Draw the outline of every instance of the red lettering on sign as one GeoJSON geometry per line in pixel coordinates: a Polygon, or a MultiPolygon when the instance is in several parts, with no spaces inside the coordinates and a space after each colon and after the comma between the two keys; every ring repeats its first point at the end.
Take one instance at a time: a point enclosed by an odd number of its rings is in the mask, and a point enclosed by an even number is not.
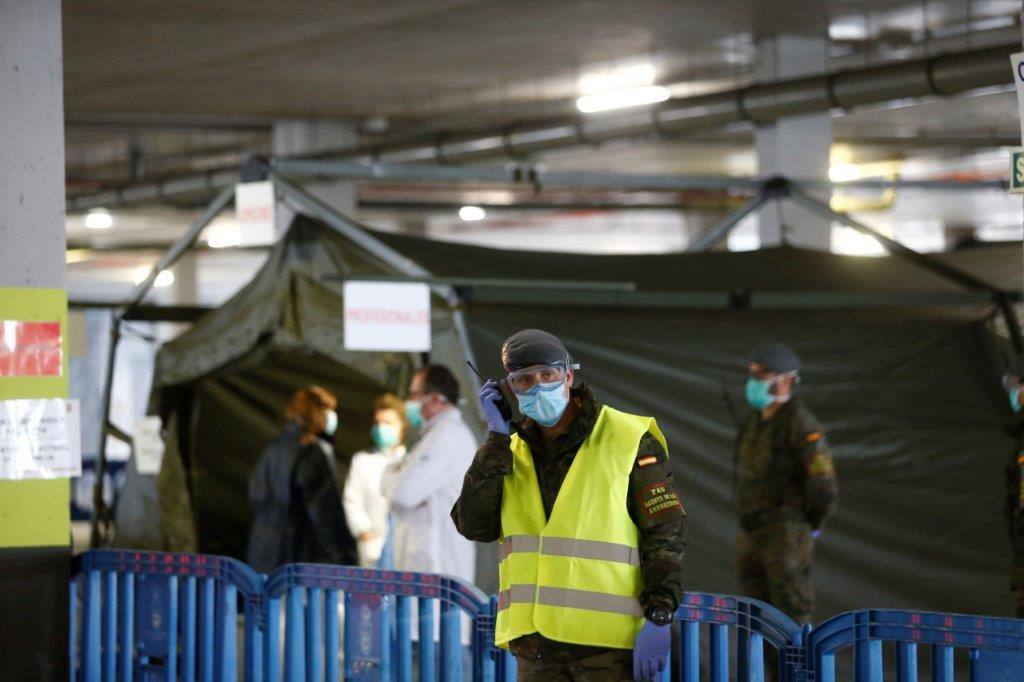
{"type": "Polygon", "coordinates": [[[422,310],[414,311],[383,308],[351,308],[346,311],[347,320],[353,323],[419,327],[429,325],[429,312],[422,310]]]}

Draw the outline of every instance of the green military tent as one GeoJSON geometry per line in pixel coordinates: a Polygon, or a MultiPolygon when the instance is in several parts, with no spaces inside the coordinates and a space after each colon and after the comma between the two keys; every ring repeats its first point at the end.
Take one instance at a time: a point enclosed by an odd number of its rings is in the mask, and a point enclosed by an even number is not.
{"type": "MultiPolygon", "coordinates": [[[[1008,580],[1009,547],[1002,520],[1003,468],[1012,444],[1001,430],[1010,413],[999,379],[1009,346],[999,333],[998,309],[988,292],[970,290],[922,265],[900,257],[850,257],[784,247],[741,253],[606,256],[497,250],[374,232],[377,239],[437,276],[459,282],[472,350],[485,374],[499,374],[498,347],[508,334],[525,327],[542,327],[562,337],[601,399],[621,409],[656,416],[669,441],[675,481],[690,515],[686,586],[694,590],[733,593],[736,525],[731,488],[735,421],[745,412],[741,391],[749,349],[760,341],[789,342],[805,359],[800,393],[825,426],[836,460],[841,489],[840,509],[820,539],[813,576],[819,595],[816,619],[857,607],[898,607],[1009,615],[1008,580]]],[[[276,428],[275,415],[293,381],[319,377],[355,404],[339,449],[352,452],[365,431],[365,402],[378,390],[401,383],[413,367],[411,357],[347,355],[341,350],[339,293],[317,278],[326,272],[393,273],[324,225],[302,217],[273,252],[266,267],[245,290],[160,352],[153,398],[171,425],[169,453],[179,452],[200,523],[200,549],[238,554],[245,538],[244,479],[254,457],[276,428]],[[207,520],[223,529],[210,536],[202,530],[207,520]]],[[[937,256],[938,261],[972,274],[1003,290],[1020,290],[1020,248],[992,247],[937,256]]],[[[445,308],[437,306],[435,346],[452,366],[462,363],[445,308]]],[[[483,589],[494,589],[493,553],[482,553],[478,581],[483,589]]],[[[147,530],[145,540],[167,544],[147,530]]]]}
{"type": "MultiPolygon", "coordinates": [[[[368,445],[373,399],[385,392],[403,392],[422,357],[407,353],[346,351],[342,342],[342,286],[337,277],[397,275],[395,268],[323,224],[298,215],[254,278],[224,305],[198,319],[190,329],[161,348],[156,359],[150,413],[161,415],[165,428],[165,455],[159,476],[142,476],[132,466],[118,505],[115,545],[215,553],[244,558],[251,514],[247,497],[247,476],[266,443],[281,430],[281,412],[295,389],[312,383],[326,387],[339,397],[340,426],[335,441],[340,460],[339,475],[343,478],[349,456],[368,445]]],[[[475,389],[466,367],[449,309],[441,299],[434,298],[431,320],[432,343],[431,360],[452,366],[470,397],[475,389]]]]}
{"type": "MultiPolygon", "coordinates": [[[[1011,413],[999,381],[1009,344],[996,332],[1003,322],[989,292],[971,291],[921,265],[901,257],[851,257],[785,247],[738,253],[597,256],[497,250],[382,234],[378,237],[441,277],[565,280],[565,289],[479,287],[466,292],[466,314],[474,351],[484,373],[499,373],[497,350],[505,336],[523,327],[540,327],[560,336],[583,368],[580,378],[593,384],[600,398],[619,409],[656,416],[668,439],[676,483],[690,516],[686,585],[692,590],[733,593],[739,589],[734,574],[736,524],[731,487],[735,420],[746,412],[742,390],[749,350],[758,342],[778,340],[792,345],[805,360],[800,393],[823,423],[835,455],[841,490],[839,509],[820,539],[813,574],[818,593],[817,619],[859,607],[917,608],[1002,615],[1012,613],[1008,587],[1010,549],[1002,518],[1003,470],[1013,444],[1001,430],[1011,413]],[[633,283],[634,292],[597,287],[598,283],[633,283]]],[[[938,261],[984,279],[1000,289],[1020,291],[1021,257],[1019,244],[937,255],[938,261]]]]}

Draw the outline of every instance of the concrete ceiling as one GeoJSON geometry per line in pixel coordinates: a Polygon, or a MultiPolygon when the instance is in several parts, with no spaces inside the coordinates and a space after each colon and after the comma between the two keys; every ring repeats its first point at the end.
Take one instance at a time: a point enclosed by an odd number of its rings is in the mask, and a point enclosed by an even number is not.
{"type": "MultiPolygon", "coordinates": [[[[75,194],[234,163],[247,152],[269,153],[272,121],[284,118],[348,121],[360,127],[362,139],[377,141],[426,132],[486,129],[570,113],[584,77],[637,63],[653,64],[658,82],[696,88],[732,87],[752,80],[756,38],[783,32],[828,37],[833,70],[978,46],[998,32],[1000,42],[1017,33],[1018,0],[689,0],[581,0],[508,2],[496,0],[350,0],[343,2],[229,2],[185,0],[173,3],[64,0],[64,58],[69,192],[75,194]]],[[[1018,131],[1015,99],[1007,93],[856,112],[835,121],[836,137],[903,153],[908,144],[953,152],[1005,143],[1018,131]]],[[[707,147],[708,140],[654,140],[627,150],[621,144],[550,154],[552,166],[651,172],[749,173],[750,132],[737,131],[707,147]]]]}

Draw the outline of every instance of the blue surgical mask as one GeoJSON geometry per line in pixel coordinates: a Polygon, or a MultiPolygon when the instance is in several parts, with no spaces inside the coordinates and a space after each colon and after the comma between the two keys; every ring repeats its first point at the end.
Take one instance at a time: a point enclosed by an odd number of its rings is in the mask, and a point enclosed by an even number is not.
{"type": "Polygon", "coordinates": [[[772,383],[770,380],[759,380],[751,377],[747,380],[745,388],[745,396],[749,404],[754,408],[758,410],[764,409],[771,405],[775,402],[775,398],[770,391],[772,383]]]}
{"type": "Polygon", "coordinates": [[[377,423],[371,428],[371,436],[377,448],[381,450],[391,450],[399,444],[399,429],[392,425],[377,423]]]}
{"type": "Polygon", "coordinates": [[[569,402],[569,398],[564,389],[565,383],[538,384],[526,394],[516,394],[517,399],[522,413],[545,427],[554,426],[562,416],[569,402]]]}
{"type": "Polygon", "coordinates": [[[336,433],[338,425],[338,416],[336,412],[332,410],[327,411],[324,430],[325,435],[332,436],[336,433]]]}
{"type": "Polygon", "coordinates": [[[422,426],[423,421],[422,410],[422,406],[419,401],[411,400],[407,400],[405,404],[405,413],[411,427],[418,428],[422,426]]]}
{"type": "Polygon", "coordinates": [[[1009,400],[1012,408],[1015,413],[1019,413],[1022,407],[1020,399],[1021,387],[1015,387],[1009,391],[1009,400]]]}

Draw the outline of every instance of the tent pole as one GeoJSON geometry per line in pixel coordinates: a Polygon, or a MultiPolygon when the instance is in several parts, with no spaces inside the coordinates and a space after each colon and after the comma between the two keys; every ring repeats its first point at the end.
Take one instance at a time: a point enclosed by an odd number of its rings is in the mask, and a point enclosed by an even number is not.
{"type": "Polygon", "coordinates": [[[879,241],[895,255],[902,257],[944,278],[955,282],[969,289],[979,291],[988,291],[997,295],[1003,292],[991,284],[929,256],[916,251],[864,224],[854,219],[848,214],[833,210],[828,203],[810,195],[803,189],[790,183],[789,188],[792,199],[815,213],[828,219],[840,222],[879,241]]]}
{"type": "Polygon", "coordinates": [[[702,253],[708,251],[728,236],[735,227],[744,219],[763,205],[768,199],[763,190],[759,190],[756,194],[741,206],[728,213],[718,224],[698,238],[686,251],[692,253],[702,253]]]}
{"type": "Polygon", "coordinates": [[[111,345],[107,359],[107,368],[102,399],[102,419],[101,438],[97,457],[96,474],[93,490],[93,507],[90,532],[90,546],[96,548],[106,543],[111,520],[103,499],[108,431],[111,427],[110,416],[116,354],[121,335],[121,325],[125,318],[144,298],[151,289],[160,273],[171,266],[193,245],[200,234],[234,197],[235,186],[231,185],[220,192],[191,226],[188,231],[172,244],[143,281],[136,286],[120,310],[115,310],[112,316],[111,345]],[[100,531],[101,522],[105,526],[104,533],[100,531]]]}

